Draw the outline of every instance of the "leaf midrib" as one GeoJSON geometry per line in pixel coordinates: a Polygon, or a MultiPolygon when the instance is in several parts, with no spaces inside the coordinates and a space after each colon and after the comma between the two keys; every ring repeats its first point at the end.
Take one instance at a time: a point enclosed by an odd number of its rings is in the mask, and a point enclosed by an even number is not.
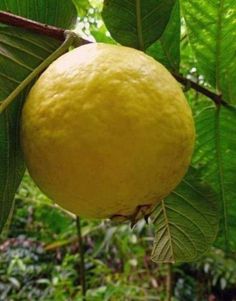
{"type": "Polygon", "coordinates": [[[138,46],[140,50],[144,50],[144,43],[142,27],[142,22],[141,5],[141,0],[136,0],[136,12],[137,26],[138,42],[138,46]]]}
{"type": "Polygon", "coordinates": [[[171,251],[173,262],[175,262],[174,254],[173,249],[172,241],[171,237],[170,226],[166,210],[164,200],[162,200],[161,203],[163,211],[165,222],[169,238],[170,238],[170,242],[169,240],[171,251]]]}
{"type": "Polygon", "coordinates": [[[218,0],[220,1],[219,5],[219,9],[217,22],[217,26],[216,43],[216,88],[218,93],[221,94],[221,78],[220,74],[221,66],[221,58],[220,60],[221,52],[221,48],[222,30],[222,18],[224,7],[224,0],[218,0]]]}

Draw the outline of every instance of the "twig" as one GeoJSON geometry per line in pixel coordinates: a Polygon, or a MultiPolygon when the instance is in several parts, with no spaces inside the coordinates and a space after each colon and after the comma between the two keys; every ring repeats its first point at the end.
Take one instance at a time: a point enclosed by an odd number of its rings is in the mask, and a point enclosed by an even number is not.
{"type": "Polygon", "coordinates": [[[172,75],[176,78],[176,80],[185,86],[191,88],[200,93],[206,96],[215,102],[216,105],[221,105],[228,106],[228,104],[224,99],[223,101],[222,96],[215,93],[202,86],[195,82],[182,76],[178,74],[173,73],[172,75]]]}
{"type": "MultiPolygon", "coordinates": [[[[29,30],[36,33],[44,35],[49,37],[54,38],[60,41],[64,41],[65,39],[65,29],[45,24],[32,20],[19,16],[3,11],[0,10],[0,23],[22,28],[29,30]]],[[[80,43],[80,45],[86,44],[90,42],[79,37],[80,43]]]]}
{"type": "Polygon", "coordinates": [[[84,248],[82,235],[81,230],[81,224],[80,219],[78,216],[76,219],[77,230],[79,247],[80,261],[80,282],[82,289],[82,291],[83,301],[86,301],[86,290],[87,292],[86,283],[85,267],[84,254],[84,248]]]}
{"type": "MultiPolygon", "coordinates": [[[[65,30],[63,29],[52,26],[34,21],[18,16],[8,13],[9,12],[0,11],[0,23],[2,23],[23,28],[30,30],[34,32],[54,38],[59,40],[64,41],[65,37],[64,36],[65,30]]],[[[204,95],[213,101],[217,106],[220,105],[229,106],[229,104],[223,99],[221,95],[219,95],[196,83],[178,74],[172,74],[176,79],[176,80],[185,86],[191,88],[204,95]]],[[[90,41],[80,38],[80,45],[91,43],[90,41]]]]}
{"type": "Polygon", "coordinates": [[[52,37],[61,41],[64,41],[65,38],[64,33],[64,29],[44,24],[15,15],[7,12],[1,11],[0,12],[0,22],[6,24],[22,28],[33,31],[37,33],[51,37],[52,37]]]}
{"type": "Polygon", "coordinates": [[[1,102],[0,103],[0,114],[2,114],[6,109],[16,98],[32,81],[50,65],[53,61],[59,57],[68,50],[68,49],[72,44],[75,39],[75,34],[72,32],[68,31],[68,35],[66,30],[65,30],[66,38],[63,44],[54,52],[47,58],[37,67],[34,69],[32,73],[30,73],[28,77],[26,77],[24,81],[22,81],[20,85],[5,99],[1,102]]]}

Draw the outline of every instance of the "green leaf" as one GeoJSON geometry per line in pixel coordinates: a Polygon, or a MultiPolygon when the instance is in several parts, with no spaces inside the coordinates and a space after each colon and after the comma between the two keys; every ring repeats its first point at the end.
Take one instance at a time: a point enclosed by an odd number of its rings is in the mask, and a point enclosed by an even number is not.
{"type": "MultiPolygon", "coordinates": [[[[39,37],[15,28],[6,27],[0,29],[0,101],[9,95],[25,78],[28,74],[59,46],[59,42],[43,37],[39,37]]],[[[20,114],[22,104],[25,97],[25,93],[20,95],[5,113],[0,115],[0,197],[0,230],[1,230],[10,212],[15,193],[19,185],[24,172],[24,165],[20,148],[19,132],[20,114]]]]}
{"type": "Polygon", "coordinates": [[[76,7],[78,14],[79,17],[83,17],[87,15],[88,10],[91,6],[89,2],[89,0],[72,0],[74,4],[76,7]]]}
{"type": "Polygon", "coordinates": [[[23,17],[47,24],[67,29],[75,25],[77,17],[77,12],[72,0],[63,1],[59,0],[46,0],[42,1],[36,0],[6,0],[0,2],[0,10],[6,11],[23,17]]]}
{"type": "Polygon", "coordinates": [[[14,125],[16,121],[11,118],[14,116],[18,123],[20,116],[18,109],[21,103],[20,98],[17,106],[8,111],[2,116],[0,116],[0,232],[5,223],[11,210],[14,197],[16,191],[23,175],[24,171],[24,165],[21,154],[20,148],[18,147],[19,143],[19,138],[16,134],[16,130],[14,125]]]}
{"type": "Polygon", "coordinates": [[[102,15],[104,21],[113,38],[118,42],[126,46],[133,47],[142,50],[146,49],[158,39],[161,37],[167,25],[173,8],[175,4],[175,0],[151,0],[147,1],[135,0],[127,0],[122,2],[118,0],[105,0],[102,15]]]}
{"type": "Polygon", "coordinates": [[[219,93],[223,94],[224,99],[232,103],[236,103],[236,71],[236,61],[235,57],[236,49],[236,21],[236,9],[235,0],[217,0],[211,1],[197,0],[181,0],[184,15],[191,45],[196,57],[198,66],[200,70],[207,80],[217,91],[219,93]]]}
{"type": "Polygon", "coordinates": [[[204,179],[209,182],[218,193],[221,207],[221,216],[220,233],[218,241],[218,245],[228,250],[236,251],[236,245],[236,176],[235,178],[236,170],[236,109],[232,108],[218,107],[220,108],[211,107],[207,107],[199,113],[196,119],[197,135],[196,151],[193,162],[195,166],[201,166],[203,173],[204,179]]]}
{"type": "MultiPolygon", "coordinates": [[[[21,29],[8,26],[0,26],[0,101],[3,101],[10,93],[14,91],[21,82],[40,64],[52,53],[59,47],[60,43],[56,40],[31,33],[21,29]]],[[[19,130],[21,108],[27,91],[24,91],[6,111],[0,115],[0,232],[6,221],[12,207],[15,193],[21,181],[24,171],[24,163],[20,147],[19,130]]],[[[6,10],[36,20],[58,26],[65,27],[71,26],[74,21],[75,9],[70,1],[63,4],[60,0],[36,1],[28,1],[6,0],[0,3],[0,10],[6,10]]]]}
{"type": "Polygon", "coordinates": [[[164,32],[159,41],[156,42],[148,48],[146,52],[151,56],[164,65],[171,71],[178,73],[179,69],[180,59],[180,30],[181,26],[180,19],[180,10],[179,1],[177,0],[175,5],[172,11],[170,19],[164,32]]]}
{"type": "Polygon", "coordinates": [[[179,186],[163,201],[156,208],[153,218],[154,225],[157,228],[152,256],[153,261],[158,262],[188,262],[197,260],[208,250],[214,241],[218,230],[218,208],[215,194],[209,186],[201,182],[197,171],[191,168],[186,176],[179,186]]]}

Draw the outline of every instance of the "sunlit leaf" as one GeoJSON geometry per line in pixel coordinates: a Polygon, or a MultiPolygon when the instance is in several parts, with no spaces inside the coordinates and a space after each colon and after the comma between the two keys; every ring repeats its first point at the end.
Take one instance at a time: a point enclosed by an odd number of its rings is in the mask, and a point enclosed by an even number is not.
{"type": "Polygon", "coordinates": [[[79,17],[83,17],[86,16],[87,12],[90,7],[90,5],[89,0],[73,0],[73,2],[75,5],[77,9],[78,15],[79,17]]]}
{"type": "Polygon", "coordinates": [[[236,59],[235,55],[236,51],[236,9],[235,0],[217,0],[211,1],[197,0],[181,0],[182,7],[191,45],[196,57],[198,67],[209,83],[215,88],[217,92],[223,94],[224,99],[233,103],[236,103],[236,71],[236,59]]]}
{"type": "Polygon", "coordinates": [[[75,7],[72,0],[63,1],[61,0],[45,0],[41,1],[35,0],[5,0],[0,2],[0,10],[6,11],[11,13],[31,19],[43,23],[68,29],[74,25],[77,19],[77,15],[75,7]]]}

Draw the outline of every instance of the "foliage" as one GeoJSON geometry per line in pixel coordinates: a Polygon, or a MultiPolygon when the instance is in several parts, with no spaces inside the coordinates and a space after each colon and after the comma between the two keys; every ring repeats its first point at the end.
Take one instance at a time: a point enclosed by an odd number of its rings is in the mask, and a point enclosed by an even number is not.
{"type": "MultiPolygon", "coordinates": [[[[29,74],[59,46],[59,42],[42,36],[37,35],[7,26],[0,29],[1,40],[0,45],[0,63],[1,67],[0,78],[0,99],[1,101],[12,93],[29,74]]],[[[24,165],[20,148],[19,133],[19,126],[20,112],[27,91],[19,95],[14,104],[2,114],[0,116],[0,158],[1,162],[0,175],[0,196],[1,212],[0,229],[2,229],[11,209],[14,195],[23,175],[24,169],[24,165]]],[[[50,7],[46,2],[40,8],[36,6],[37,1],[33,1],[23,0],[19,7],[19,1],[5,1],[0,3],[0,10],[5,10],[43,22],[57,26],[68,27],[74,23],[75,19],[75,10],[69,0],[65,4],[61,5],[59,0],[50,1],[50,7]],[[58,8],[57,13],[52,14],[56,5],[58,8]],[[53,16],[53,21],[50,17],[53,16]]]]}
{"type": "Polygon", "coordinates": [[[111,34],[114,39],[121,44],[143,50],[147,49],[152,44],[161,37],[169,20],[172,9],[175,3],[175,0],[168,0],[164,3],[162,0],[154,1],[153,0],[147,1],[127,1],[122,6],[118,0],[105,0],[102,13],[103,19],[111,34]]]}
{"type": "Polygon", "coordinates": [[[222,208],[221,229],[219,237],[219,244],[223,247],[225,243],[226,249],[231,249],[235,250],[235,218],[236,210],[234,200],[236,193],[234,182],[234,176],[236,163],[235,142],[235,129],[234,125],[236,113],[236,108],[216,108],[207,106],[196,116],[196,123],[198,134],[198,140],[196,146],[195,156],[193,161],[196,166],[203,166],[203,175],[204,179],[211,183],[217,192],[222,202],[222,208]]]}
{"type": "Polygon", "coordinates": [[[236,89],[234,84],[235,80],[235,73],[236,63],[235,56],[236,42],[233,36],[235,33],[235,26],[236,12],[234,0],[224,1],[220,0],[204,2],[206,1],[183,0],[182,3],[183,13],[186,24],[191,45],[196,57],[196,63],[202,73],[211,86],[224,96],[227,101],[235,104],[236,94],[236,89]]]}
{"type": "Polygon", "coordinates": [[[157,228],[155,240],[155,246],[153,252],[153,260],[159,262],[193,261],[199,259],[208,249],[209,243],[213,243],[217,234],[218,227],[217,218],[217,205],[216,196],[209,186],[204,186],[201,182],[197,183],[197,177],[195,169],[190,168],[189,172],[178,187],[168,196],[166,200],[157,205],[154,216],[154,220],[153,222],[157,228]],[[209,231],[209,227],[215,229],[215,231],[209,231]]]}
{"type": "MultiPolygon", "coordinates": [[[[25,177],[16,200],[15,210],[11,222],[3,233],[0,249],[1,254],[0,263],[0,300],[5,301],[16,300],[40,300],[44,301],[65,300],[81,301],[81,294],[79,278],[79,261],[77,236],[74,217],[58,209],[44,196],[39,192],[28,176],[25,177]]],[[[82,220],[82,224],[86,255],[86,273],[88,288],[88,301],[116,300],[135,300],[152,301],[157,300],[164,301],[166,297],[165,288],[167,269],[165,264],[156,264],[151,261],[152,238],[154,229],[149,228],[142,220],[132,231],[128,224],[117,225],[108,221],[99,222],[82,220]]],[[[173,290],[174,300],[194,301],[196,294],[202,297],[211,293],[229,295],[234,288],[236,276],[235,261],[234,256],[226,256],[220,249],[213,249],[197,263],[176,265],[173,270],[174,277],[173,290]]]]}
{"type": "Polygon", "coordinates": [[[180,8],[179,1],[175,1],[175,5],[173,6],[171,14],[166,27],[164,31],[159,40],[155,41],[147,50],[146,52],[164,65],[170,70],[178,73],[179,69],[180,61],[180,32],[181,28],[180,23],[180,8]]]}

